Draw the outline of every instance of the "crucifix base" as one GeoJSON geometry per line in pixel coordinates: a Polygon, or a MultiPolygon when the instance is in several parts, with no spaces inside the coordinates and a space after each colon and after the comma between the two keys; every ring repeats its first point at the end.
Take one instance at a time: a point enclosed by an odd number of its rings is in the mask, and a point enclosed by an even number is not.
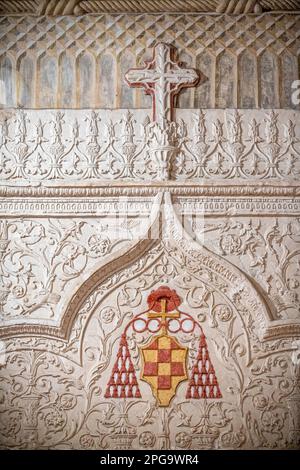
{"type": "Polygon", "coordinates": [[[170,169],[171,171],[173,161],[177,154],[178,150],[176,147],[168,146],[164,147],[161,147],[151,150],[151,154],[153,155],[154,159],[157,164],[157,180],[166,181],[170,179],[170,169]]]}

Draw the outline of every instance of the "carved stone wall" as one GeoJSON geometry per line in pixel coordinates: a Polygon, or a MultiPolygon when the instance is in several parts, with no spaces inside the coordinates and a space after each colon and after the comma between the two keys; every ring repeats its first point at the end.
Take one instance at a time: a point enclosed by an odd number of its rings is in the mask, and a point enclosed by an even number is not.
{"type": "MultiPolygon", "coordinates": [[[[299,40],[298,15],[288,13],[255,15],[90,15],[74,17],[3,16],[1,72],[4,107],[0,119],[0,449],[275,449],[299,448],[300,436],[300,194],[299,187],[300,159],[299,111],[291,108],[291,80],[297,76],[299,40]],[[160,116],[152,121],[149,98],[124,83],[124,73],[147,55],[157,39],[177,45],[180,57],[206,74],[197,87],[181,93],[173,122],[160,116]],[[176,341],[173,362],[164,366],[162,391],[169,376],[184,378],[172,388],[173,397],[161,407],[153,375],[146,373],[144,352],[158,336],[176,341]],[[164,297],[160,309],[148,300],[159,292],[171,292],[175,299],[172,313],[164,297]]],[[[160,91],[154,90],[155,99],[161,99],[160,91]]]]}
{"type": "MultiPolygon", "coordinates": [[[[126,226],[129,234],[139,233],[143,241],[123,241],[120,245],[108,235],[107,216],[79,216],[80,208],[75,219],[37,218],[10,219],[1,225],[2,267],[4,283],[1,288],[2,329],[3,343],[1,378],[1,447],[20,448],[175,448],[284,448],[297,445],[299,429],[295,409],[297,402],[297,337],[300,333],[299,314],[299,219],[277,209],[277,217],[271,214],[264,218],[242,215],[240,210],[211,218],[211,210],[205,211],[206,220],[198,209],[191,210],[189,198],[171,199],[167,193],[161,206],[157,197],[147,203],[127,202],[129,215],[126,226]],[[159,408],[149,393],[148,385],[139,381],[142,398],[122,400],[103,398],[122,331],[131,318],[144,310],[148,293],[162,283],[176,289],[182,300],[182,309],[199,321],[204,332],[223,398],[216,400],[186,399],[186,383],[180,386],[169,408],[159,408]],[[153,220],[136,229],[134,210],[145,214],[145,220],[153,220]],[[159,240],[145,235],[151,225],[152,233],[161,233],[159,240]],[[192,231],[198,238],[194,242],[185,230],[192,231]]],[[[141,371],[138,348],[146,340],[142,334],[134,333],[127,337],[137,373],[141,371]]],[[[197,332],[180,334],[181,343],[189,345],[189,369],[197,351],[197,332]]],[[[102,212],[111,212],[112,200],[102,204],[102,212]]],[[[124,229],[124,221],[120,219],[120,229],[124,229]]],[[[205,202],[210,206],[214,203],[209,199],[205,202]]]]}

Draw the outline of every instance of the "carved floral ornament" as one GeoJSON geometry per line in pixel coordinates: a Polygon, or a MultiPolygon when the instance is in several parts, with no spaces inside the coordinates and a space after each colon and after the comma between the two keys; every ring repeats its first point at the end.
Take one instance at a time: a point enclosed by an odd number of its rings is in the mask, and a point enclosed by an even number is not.
{"type": "MultiPolygon", "coordinates": [[[[58,182],[60,186],[73,185],[79,193],[81,181],[102,183],[108,180],[139,183],[146,181],[159,181],[165,178],[178,183],[187,180],[196,183],[208,180],[254,183],[259,180],[284,182],[288,178],[296,183],[300,172],[299,112],[284,110],[269,111],[237,110],[209,110],[194,112],[176,109],[178,122],[172,121],[162,127],[150,120],[145,110],[139,110],[138,115],[131,111],[82,111],[67,110],[54,112],[49,110],[39,111],[7,110],[0,116],[0,176],[2,188],[7,185],[7,191],[21,191],[20,183],[24,182],[23,192],[29,192],[25,185],[31,182],[31,191],[43,181],[42,187],[48,181],[58,182]]],[[[86,193],[96,193],[96,188],[89,187],[86,193]]],[[[47,192],[57,193],[54,187],[47,192]]],[[[257,186],[256,191],[264,190],[257,186]]]]}
{"type": "MultiPolygon", "coordinates": [[[[88,243],[91,258],[95,260],[87,271],[87,250],[79,241],[80,228],[73,222],[66,230],[53,226],[52,231],[57,230],[62,242],[54,245],[55,252],[63,254],[60,264],[57,256],[56,261],[57,271],[50,272],[45,284],[38,285],[32,269],[33,265],[29,257],[25,265],[20,257],[18,262],[23,271],[22,278],[27,273],[28,280],[35,286],[35,299],[38,293],[37,287],[43,290],[44,295],[40,297],[40,303],[19,292],[20,304],[15,296],[9,297],[11,290],[9,285],[3,284],[3,307],[9,298],[14,306],[19,305],[19,314],[17,309],[16,314],[27,318],[26,323],[19,326],[11,323],[11,318],[4,313],[0,333],[4,336],[15,334],[44,334],[67,340],[77,317],[78,311],[96,286],[107,281],[115,272],[118,279],[121,275],[120,266],[130,266],[132,262],[142,263],[140,257],[153,247],[160,247],[162,240],[164,248],[161,253],[165,252],[166,256],[170,256],[174,252],[178,258],[183,257],[182,263],[190,273],[204,271],[207,279],[218,279],[227,285],[225,290],[231,302],[239,302],[242,297],[245,303],[243,309],[236,304],[239,312],[255,308],[257,335],[260,342],[264,336],[267,338],[299,335],[299,328],[297,320],[291,317],[274,317],[276,309],[270,305],[258,291],[255,283],[251,283],[243,273],[223,257],[207,249],[200,241],[193,240],[185,231],[177,219],[169,194],[165,194],[163,205],[160,201],[163,196],[157,196],[147,223],[147,227],[141,231],[137,240],[122,245],[118,248],[113,248],[105,233],[100,237],[90,234],[90,227],[86,227],[90,236],[88,243]],[[60,289],[80,275],[81,286],[75,293],[67,294],[61,304],[59,295],[51,293],[55,276],[60,282],[60,289]],[[39,322],[34,312],[42,308],[44,319],[46,312],[46,306],[56,305],[63,309],[63,314],[59,317],[53,316],[53,310],[49,310],[50,314],[49,319],[56,318],[56,326],[51,326],[52,320],[45,326],[45,320],[39,322]],[[28,302],[28,306],[22,302],[25,298],[28,302]],[[241,289],[241,278],[245,280],[241,289]]],[[[29,241],[34,243],[36,238],[41,236],[41,226],[28,226],[27,236],[29,241]]],[[[14,273],[9,271],[9,252],[6,261],[4,257],[3,269],[4,279],[14,273]]],[[[2,228],[3,240],[2,244],[3,254],[7,243],[4,237],[6,231],[5,224],[2,228]]],[[[18,260],[17,250],[13,259],[18,260]]],[[[288,274],[286,262],[284,268],[288,274]]],[[[17,284],[12,280],[12,287],[17,284]]],[[[27,249],[27,256],[31,253],[27,249]]],[[[223,245],[223,250],[228,249],[223,245]]]]}
{"type": "MultiPolygon", "coordinates": [[[[299,289],[300,275],[297,266],[299,262],[299,219],[291,218],[288,222],[281,218],[235,217],[231,207],[225,220],[211,219],[204,224],[203,210],[194,203],[183,198],[181,204],[175,203],[173,195],[173,203],[170,208],[167,197],[161,208],[157,197],[152,201],[142,205],[122,199],[96,203],[101,209],[102,216],[90,219],[90,214],[79,216],[76,212],[70,217],[29,217],[4,219],[0,224],[1,292],[1,317],[3,324],[3,333],[7,334],[6,325],[26,321],[27,326],[9,328],[9,333],[26,332],[44,332],[66,339],[78,311],[78,307],[84,299],[86,281],[88,292],[96,283],[101,282],[122,264],[127,266],[155,244],[160,230],[160,222],[154,221],[167,211],[172,212],[176,210],[185,228],[193,233],[198,251],[209,249],[209,258],[215,259],[217,266],[229,261],[231,268],[234,264],[239,268],[233,290],[238,289],[241,274],[249,278],[253,289],[259,289],[269,306],[272,320],[264,336],[276,336],[297,334],[296,326],[299,308],[299,289]],[[42,330],[46,322],[57,327],[42,330]],[[116,210],[120,203],[124,206],[121,214],[116,210]],[[78,290],[78,284],[83,286],[72,300],[72,294],[78,290]],[[67,310],[66,319],[62,314],[67,310]],[[61,292],[70,293],[67,297],[61,292]]],[[[179,246],[183,247],[184,235],[179,225],[177,238],[181,236],[179,246]]],[[[198,253],[198,263],[207,263],[207,257],[198,253]]]]}

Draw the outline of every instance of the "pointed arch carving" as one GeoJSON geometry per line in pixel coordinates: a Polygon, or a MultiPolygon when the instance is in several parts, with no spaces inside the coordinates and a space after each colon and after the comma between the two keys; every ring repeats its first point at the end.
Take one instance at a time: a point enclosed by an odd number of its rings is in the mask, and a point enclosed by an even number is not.
{"type": "Polygon", "coordinates": [[[140,258],[144,253],[157,243],[160,233],[156,233],[154,227],[158,226],[155,218],[159,218],[159,210],[161,198],[159,193],[154,199],[153,209],[150,215],[149,222],[142,237],[134,242],[127,245],[109,256],[89,275],[81,283],[78,289],[67,298],[65,304],[66,306],[62,315],[60,325],[57,326],[29,323],[9,325],[0,327],[0,337],[4,338],[14,336],[40,336],[56,338],[67,341],[77,314],[85,300],[89,297],[90,293],[102,282],[115,273],[130,266],[135,260],[140,258]]]}
{"type": "Polygon", "coordinates": [[[259,331],[258,335],[261,340],[300,335],[300,325],[298,321],[284,320],[275,320],[272,311],[272,306],[268,304],[258,286],[241,270],[193,239],[185,230],[178,219],[169,193],[157,196],[150,218],[148,226],[143,237],[111,255],[91,274],[84,280],[73,295],[66,300],[61,322],[59,326],[36,324],[20,324],[0,327],[0,337],[19,336],[26,336],[30,335],[51,337],[67,341],[71,333],[73,325],[81,308],[95,290],[110,277],[117,273],[121,272],[143,257],[148,252],[162,242],[163,250],[170,258],[174,257],[181,260],[186,272],[193,275],[197,278],[198,273],[205,271],[211,279],[212,287],[217,288],[217,283],[224,282],[223,293],[228,300],[235,305],[241,317],[252,311],[254,315],[255,328],[259,331]]]}
{"type": "Polygon", "coordinates": [[[156,243],[156,240],[145,240],[140,240],[129,248],[128,246],[115,254],[101,266],[83,282],[73,295],[68,303],[62,318],[60,326],[54,326],[38,324],[22,324],[6,326],[0,328],[0,337],[17,336],[21,335],[24,336],[30,335],[37,336],[47,336],[67,340],[78,311],[91,292],[103,281],[118,271],[127,267],[149,249],[156,243]]]}

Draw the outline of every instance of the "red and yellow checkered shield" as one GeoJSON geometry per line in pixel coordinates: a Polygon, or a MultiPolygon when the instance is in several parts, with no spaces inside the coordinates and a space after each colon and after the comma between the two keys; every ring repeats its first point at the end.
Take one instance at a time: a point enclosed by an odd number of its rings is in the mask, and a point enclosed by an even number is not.
{"type": "Polygon", "coordinates": [[[154,338],[149,345],[141,348],[143,360],[143,365],[141,378],[148,383],[151,387],[154,395],[157,399],[160,406],[168,406],[175,393],[180,382],[187,380],[187,374],[186,363],[188,350],[179,344],[176,339],[166,334],[162,334],[154,338]]]}
{"type": "Polygon", "coordinates": [[[187,372],[187,364],[188,349],[182,346],[175,337],[169,335],[168,332],[175,333],[169,329],[170,321],[177,319],[180,327],[177,331],[189,333],[182,328],[185,320],[192,324],[192,332],[195,327],[199,327],[199,348],[197,357],[194,359],[185,398],[192,399],[221,398],[222,396],[213,365],[210,359],[205,336],[200,325],[189,315],[177,310],[181,300],[175,291],[166,286],[162,286],[150,294],[147,299],[149,308],[147,312],[148,321],[144,320],[140,314],[133,318],[122,335],[116,360],[105,393],[105,398],[142,398],[127,342],[127,329],[132,326],[135,332],[143,332],[147,331],[153,334],[153,324],[150,330],[151,321],[156,322],[155,331],[160,333],[145,346],[141,348],[142,364],[141,379],[150,385],[159,406],[168,406],[175,394],[179,384],[188,379],[187,372]],[[137,320],[141,322],[143,328],[135,329],[134,324],[137,320]]]}

